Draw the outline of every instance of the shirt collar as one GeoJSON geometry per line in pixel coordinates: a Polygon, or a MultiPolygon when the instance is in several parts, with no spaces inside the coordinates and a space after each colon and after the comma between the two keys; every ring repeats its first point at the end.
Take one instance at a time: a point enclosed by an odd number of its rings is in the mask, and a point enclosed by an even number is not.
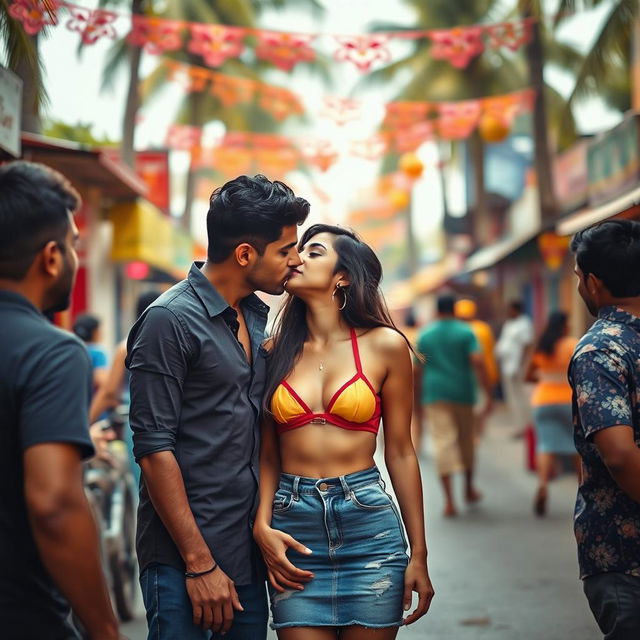
{"type": "Polygon", "coordinates": [[[632,326],[636,331],[640,331],[640,318],[631,314],[624,310],[615,306],[605,306],[600,309],[598,313],[598,318],[609,321],[632,326]]]}
{"type": "Polygon", "coordinates": [[[42,316],[41,311],[34,306],[26,297],[16,292],[2,289],[0,289],[0,303],[9,304],[27,309],[42,316]]]}
{"type": "MultiPolygon", "coordinates": [[[[201,268],[205,262],[194,262],[191,267],[187,277],[189,282],[205,307],[211,318],[221,314],[224,310],[231,307],[202,272],[201,268]]],[[[269,308],[260,298],[252,293],[242,300],[242,305],[254,312],[260,315],[267,316],[269,308]]]]}

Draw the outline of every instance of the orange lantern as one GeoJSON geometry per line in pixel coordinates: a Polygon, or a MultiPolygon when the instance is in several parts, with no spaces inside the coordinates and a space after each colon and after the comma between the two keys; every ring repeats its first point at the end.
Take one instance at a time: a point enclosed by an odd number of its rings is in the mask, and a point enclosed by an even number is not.
{"type": "Polygon", "coordinates": [[[405,209],[409,205],[410,199],[409,193],[405,190],[397,188],[392,188],[387,195],[389,202],[394,210],[399,211],[405,209]]]}
{"type": "Polygon", "coordinates": [[[545,232],[538,237],[538,247],[545,263],[548,268],[555,271],[561,267],[565,256],[569,248],[570,240],[569,236],[559,236],[552,232],[545,232]]]}
{"type": "Polygon", "coordinates": [[[510,132],[510,127],[505,119],[489,112],[484,114],[481,118],[478,127],[480,135],[485,142],[492,143],[497,143],[506,139],[510,132]]]}
{"type": "Polygon", "coordinates": [[[423,174],[424,166],[422,162],[414,152],[407,152],[400,157],[399,164],[399,168],[405,175],[411,179],[417,179],[423,174]]]}

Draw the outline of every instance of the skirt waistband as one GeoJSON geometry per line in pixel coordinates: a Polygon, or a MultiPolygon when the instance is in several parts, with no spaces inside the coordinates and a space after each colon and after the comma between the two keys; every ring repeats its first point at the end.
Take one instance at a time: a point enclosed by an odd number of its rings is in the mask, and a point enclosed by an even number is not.
{"type": "Polygon", "coordinates": [[[343,492],[345,497],[349,497],[350,491],[365,486],[382,481],[378,467],[374,466],[367,469],[336,477],[314,478],[283,473],[280,476],[279,487],[292,492],[296,496],[300,494],[310,494],[339,492],[343,492]]]}

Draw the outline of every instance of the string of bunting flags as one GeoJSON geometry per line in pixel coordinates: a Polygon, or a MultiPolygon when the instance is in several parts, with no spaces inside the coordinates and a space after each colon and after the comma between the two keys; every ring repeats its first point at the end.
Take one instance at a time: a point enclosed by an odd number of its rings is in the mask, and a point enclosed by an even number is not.
{"type": "Polygon", "coordinates": [[[209,67],[220,67],[226,60],[240,57],[249,43],[253,45],[255,58],[269,62],[285,71],[291,71],[298,63],[315,61],[318,40],[328,40],[333,48],[332,56],[335,61],[353,64],[361,73],[367,73],[375,65],[391,61],[393,57],[389,46],[394,39],[428,39],[431,45],[430,52],[433,59],[446,60],[455,68],[464,69],[476,57],[487,49],[495,50],[504,48],[515,51],[530,42],[535,18],[524,18],[501,23],[458,26],[447,29],[431,29],[358,35],[347,35],[311,33],[307,34],[173,20],[155,16],[139,15],[109,10],[103,8],[91,9],[63,0],[10,0],[8,13],[22,24],[27,34],[34,35],[44,28],[64,24],[68,30],[77,32],[83,45],[92,45],[102,39],[113,39],[125,34],[128,42],[154,56],[183,49],[202,58],[203,63],[209,67]]]}
{"type": "MultiPolygon", "coordinates": [[[[477,128],[487,127],[487,123],[499,123],[506,134],[516,116],[532,110],[535,93],[533,89],[528,88],[504,95],[454,102],[391,102],[386,105],[386,114],[382,132],[365,139],[350,141],[347,147],[350,155],[372,161],[379,160],[388,150],[403,153],[416,150],[422,143],[431,140],[452,140],[466,138],[477,128]]],[[[204,147],[202,143],[202,128],[175,124],[169,128],[165,142],[167,147],[191,152],[194,167],[216,167],[229,174],[243,173],[256,166],[277,175],[283,175],[303,162],[325,172],[338,160],[340,152],[330,140],[290,137],[278,134],[261,134],[246,132],[227,132],[214,146],[204,147]]],[[[351,100],[353,109],[360,106],[358,102],[351,100]]]]}

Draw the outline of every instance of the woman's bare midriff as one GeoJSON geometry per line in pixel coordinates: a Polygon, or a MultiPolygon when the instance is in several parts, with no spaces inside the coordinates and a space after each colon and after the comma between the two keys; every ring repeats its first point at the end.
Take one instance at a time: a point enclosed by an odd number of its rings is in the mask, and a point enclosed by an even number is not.
{"type": "Polygon", "coordinates": [[[367,431],[353,431],[329,424],[309,424],[281,434],[280,439],[281,469],[283,473],[314,478],[335,477],[367,469],[374,465],[374,454],[376,446],[376,435],[367,431]]]}

